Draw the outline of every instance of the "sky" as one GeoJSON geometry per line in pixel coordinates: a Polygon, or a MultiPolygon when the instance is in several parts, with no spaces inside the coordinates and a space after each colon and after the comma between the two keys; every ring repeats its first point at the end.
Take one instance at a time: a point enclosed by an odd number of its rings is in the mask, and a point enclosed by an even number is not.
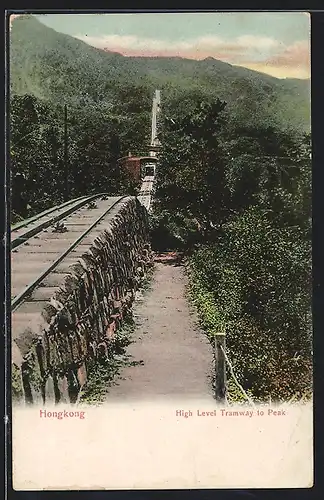
{"type": "Polygon", "coordinates": [[[212,57],[234,65],[242,66],[269,74],[281,78],[291,77],[310,78],[310,16],[306,12],[239,12],[145,13],[119,14],[115,13],[95,14],[57,14],[35,15],[41,22],[57,31],[70,35],[98,48],[114,51],[130,56],[177,56],[194,59],[202,59],[212,57]]]}

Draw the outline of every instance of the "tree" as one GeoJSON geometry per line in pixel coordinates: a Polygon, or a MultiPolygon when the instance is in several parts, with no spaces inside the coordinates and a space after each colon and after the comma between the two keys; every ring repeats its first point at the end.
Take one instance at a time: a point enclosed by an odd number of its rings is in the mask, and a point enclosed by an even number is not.
{"type": "MultiPolygon", "coordinates": [[[[157,197],[162,208],[173,210],[196,219],[201,227],[207,230],[214,224],[218,223],[222,217],[226,202],[227,191],[225,181],[224,161],[218,139],[222,124],[222,114],[227,104],[218,100],[214,102],[203,101],[191,103],[191,107],[182,116],[177,108],[172,118],[167,116],[164,121],[161,135],[162,149],[158,179],[157,197]]],[[[180,101],[180,110],[184,105],[183,101],[180,101]]]]}

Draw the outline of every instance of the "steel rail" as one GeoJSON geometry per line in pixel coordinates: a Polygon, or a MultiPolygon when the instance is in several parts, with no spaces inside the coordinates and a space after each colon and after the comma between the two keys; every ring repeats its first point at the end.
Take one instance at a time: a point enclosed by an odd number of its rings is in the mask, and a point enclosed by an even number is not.
{"type": "Polygon", "coordinates": [[[122,196],[117,200],[102,214],[96,219],[94,223],[90,225],[88,229],[81,234],[53,263],[42,273],[34,280],[27,285],[23,291],[14,298],[11,302],[11,311],[14,312],[17,308],[23,301],[43,280],[46,276],[52,272],[55,268],[81,241],[114,207],[124,199],[128,197],[128,195],[122,196]]]}
{"type": "Polygon", "coordinates": [[[25,219],[11,226],[11,232],[13,232],[32,223],[36,221],[40,218],[50,214],[51,213],[77,201],[82,199],[86,197],[87,196],[83,196],[63,203],[61,205],[57,205],[35,215],[27,219],[25,219]]]}
{"type": "MultiPolygon", "coordinates": [[[[52,217],[39,224],[35,227],[26,231],[26,232],[11,241],[11,250],[17,247],[33,236],[37,234],[54,223],[64,218],[85,205],[90,201],[104,195],[104,193],[100,194],[93,195],[86,197],[78,198],[77,200],[73,200],[75,203],[62,213],[52,217]]],[[[54,212],[58,210],[63,207],[64,204],[50,211],[50,213],[54,212]]],[[[47,215],[44,212],[43,215],[39,214],[39,217],[34,219],[36,221],[47,215]]],[[[67,202],[66,205],[70,205],[74,202],[67,202]]],[[[25,224],[27,227],[31,222],[25,224]]]]}

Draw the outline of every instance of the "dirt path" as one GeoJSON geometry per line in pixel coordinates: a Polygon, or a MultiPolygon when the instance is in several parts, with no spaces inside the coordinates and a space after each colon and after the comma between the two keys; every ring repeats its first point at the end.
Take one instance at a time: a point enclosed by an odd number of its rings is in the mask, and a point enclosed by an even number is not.
{"type": "Polygon", "coordinates": [[[150,290],[146,291],[142,300],[135,303],[134,312],[137,327],[133,335],[134,342],[128,347],[128,352],[134,361],[142,361],[142,364],[126,367],[122,371],[116,385],[111,387],[107,396],[107,402],[116,399],[148,399],[165,397],[204,398],[212,399],[213,395],[211,378],[212,360],[212,349],[206,337],[199,330],[196,324],[197,318],[191,314],[185,295],[185,288],[187,280],[183,266],[168,262],[156,262],[154,275],[150,290]]]}

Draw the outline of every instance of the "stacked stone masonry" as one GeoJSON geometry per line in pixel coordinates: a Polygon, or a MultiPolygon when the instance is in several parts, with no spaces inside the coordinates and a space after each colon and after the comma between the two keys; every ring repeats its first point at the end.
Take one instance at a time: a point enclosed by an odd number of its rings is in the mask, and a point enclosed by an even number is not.
{"type": "Polygon", "coordinates": [[[18,333],[13,331],[12,374],[13,400],[25,403],[76,403],[81,390],[87,380],[87,365],[89,361],[107,353],[114,341],[115,333],[124,317],[130,311],[136,292],[145,276],[148,268],[152,265],[152,254],[149,243],[147,210],[136,199],[128,197],[116,208],[103,231],[76,262],[67,266],[60,285],[56,290],[50,301],[46,301],[41,313],[41,320],[33,327],[22,328],[18,333]]]}

